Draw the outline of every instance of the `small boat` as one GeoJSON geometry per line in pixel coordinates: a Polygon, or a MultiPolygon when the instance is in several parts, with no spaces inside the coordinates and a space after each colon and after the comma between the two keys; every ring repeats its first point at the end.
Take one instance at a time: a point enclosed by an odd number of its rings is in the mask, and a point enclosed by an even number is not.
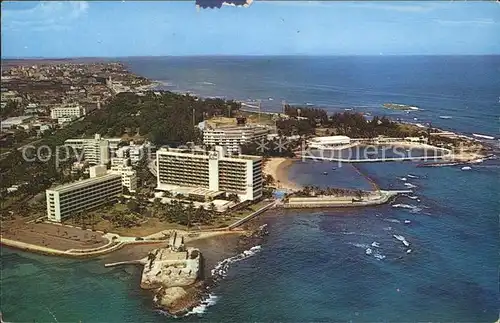
{"type": "Polygon", "coordinates": [[[452,119],[452,117],[450,116],[439,116],[439,118],[444,119],[452,119]]]}
{"type": "Polygon", "coordinates": [[[373,254],[371,253],[373,252],[371,248],[367,248],[365,252],[367,255],[373,254]]]}
{"type": "Polygon", "coordinates": [[[460,169],[462,170],[471,170],[471,167],[469,166],[465,166],[460,169]]]}
{"type": "Polygon", "coordinates": [[[406,224],[410,224],[412,222],[409,220],[404,220],[405,225],[406,224]]]}
{"type": "Polygon", "coordinates": [[[323,175],[328,175],[328,172],[323,172],[323,175]]]}
{"type": "Polygon", "coordinates": [[[491,140],[495,139],[495,137],[486,135],[478,134],[473,133],[473,136],[484,139],[487,139],[491,140]]]}
{"type": "Polygon", "coordinates": [[[332,167],[332,170],[336,170],[336,167],[332,167]]]}

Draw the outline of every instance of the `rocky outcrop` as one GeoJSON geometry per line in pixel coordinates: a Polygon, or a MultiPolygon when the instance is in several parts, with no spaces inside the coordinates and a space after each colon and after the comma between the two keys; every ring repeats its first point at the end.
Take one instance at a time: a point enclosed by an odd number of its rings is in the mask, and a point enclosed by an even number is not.
{"type": "Polygon", "coordinates": [[[261,244],[262,241],[264,237],[268,235],[268,229],[267,224],[264,224],[250,230],[245,234],[240,237],[238,241],[237,250],[241,252],[241,251],[246,250],[251,247],[257,245],[261,244]]]}
{"type": "Polygon", "coordinates": [[[162,248],[156,249],[149,253],[146,264],[145,263],[141,280],[141,288],[154,290],[155,294],[155,304],[173,314],[183,311],[182,304],[187,304],[186,299],[192,299],[192,296],[197,294],[193,289],[200,276],[201,264],[201,252],[195,248],[188,248],[184,251],[175,251],[178,250],[184,250],[183,246],[179,248],[162,248]]]}

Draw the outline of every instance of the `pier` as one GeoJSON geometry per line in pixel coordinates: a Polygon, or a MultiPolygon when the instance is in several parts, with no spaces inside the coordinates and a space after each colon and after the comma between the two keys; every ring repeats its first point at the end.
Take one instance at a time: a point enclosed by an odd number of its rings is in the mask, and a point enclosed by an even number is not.
{"type": "Polygon", "coordinates": [[[351,207],[372,206],[384,204],[388,202],[393,198],[400,194],[408,194],[414,192],[411,190],[392,190],[390,191],[380,190],[365,198],[358,199],[353,196],[332,196],[310,197],[292,197],[282,204],[284,208],[324,208],[347,207],[351,207]]]}
{"type": "Polygon", "coordinates": [[[326,157],[303,154],[300,157],[304,159],[321,160],[338,162],[351,163],[375,162],[383,162],[406,161],[419,161],[434,160],[438,160],[445,159],[448,155],[423,156],[407,157],[399,157],[377,158],[366,158],[362,159],[358,158],[351,159],[331,157],[326,157]]]}

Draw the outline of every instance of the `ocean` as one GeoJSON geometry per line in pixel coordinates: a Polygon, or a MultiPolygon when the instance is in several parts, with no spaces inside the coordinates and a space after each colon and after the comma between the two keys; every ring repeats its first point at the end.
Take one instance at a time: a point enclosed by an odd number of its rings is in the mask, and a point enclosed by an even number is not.
{"type": "MultiPolygon", "coordinates": [[[[259,252],[245,260],[231,264],[228,275],[212,292],[211,306],[197,309],[197,313],[178,320],[152,310],[150,294],[139,289],[139,267],[103,268],[103,260],[73,260],[40,256],[2,248],[1,307],[5,320],[15,322],[135,322],[200,321],[206,322],[263,321],[305,322],[332,321],[372,322],[376,321],[491,322],[498,320],[499,302],[498,279],[498,226],[500,162],[488,159],[466,171],[458,167],[419,167],[413,162],[380,163],[348,165],[332,170],[332,163],[310,161],[297,163],[290,168],[290,178],[302,184],[325,186],[338,186],[367,189],[371,185],[359,175],[358,170],[386,189],[412,189],[415,193],[399,197],[391,204],[369,208],[332,210],[280,211],[268,214],[261,220],[269,224],[270,235],[266,237],[259,252]]],[[[445,129],[498,136],[498,122],[500,78],[500,56],[426,57],[383,57],[233,57],[137,58],[124,61],[133,72],[163,83],[165,89],[190,92],[203,96],[221,96],[241,100],[262,100],[263,109],[278,111],[282,101],[319,106],[333,111],[353,108],[358,111],[426,122],[445,129]],[[391,102],[418,106],[421,110],[409,113],[382,109],[381,104],[391,102]]]]}

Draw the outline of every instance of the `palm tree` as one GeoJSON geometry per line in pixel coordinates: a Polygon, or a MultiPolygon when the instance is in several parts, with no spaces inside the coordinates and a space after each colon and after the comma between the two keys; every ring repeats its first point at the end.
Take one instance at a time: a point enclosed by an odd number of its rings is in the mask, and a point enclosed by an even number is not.
{"type": "Polygon", "coordinates": [[[191,224],[191,218],[193,217],[195,209],[194,204],[192,201],[188,204],[188,206],[185,211],[186,211],[187,219],[187,227],[188,231],[189,231],[191,224]]]}

